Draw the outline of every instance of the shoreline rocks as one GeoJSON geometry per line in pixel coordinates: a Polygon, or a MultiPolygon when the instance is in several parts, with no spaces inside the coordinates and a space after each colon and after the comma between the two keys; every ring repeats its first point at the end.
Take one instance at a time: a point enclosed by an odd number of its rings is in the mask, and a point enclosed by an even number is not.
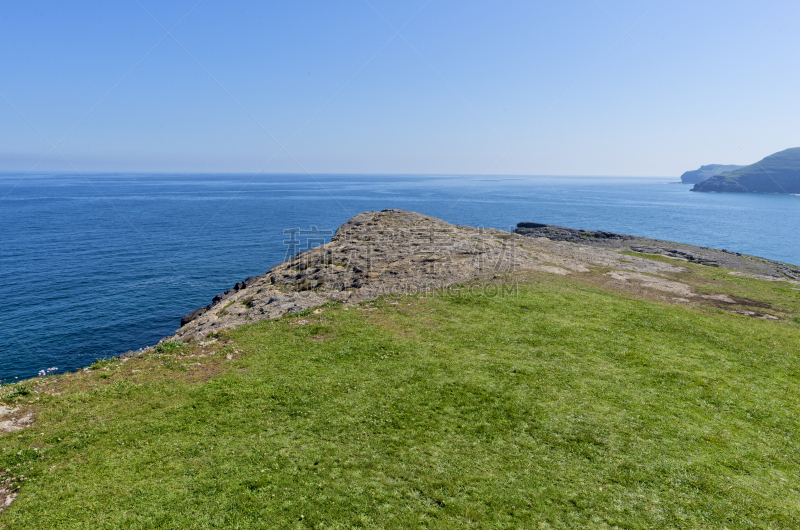
{"type": "Polygon", "coordinates": [[[518,224],[514,232],[529,237],[544,237],[554,241],[564,241],[584,245],[625,250],[646,254],[660,255],[712,267],[720,267],[736,271],[759,274],[775,278],[784,278],[792,280],[800,280],[800,268],[789,264],[721,249],[721,250],[623,234],[601,231],[581,230],[539,223],[524,222],[518,224]]]}

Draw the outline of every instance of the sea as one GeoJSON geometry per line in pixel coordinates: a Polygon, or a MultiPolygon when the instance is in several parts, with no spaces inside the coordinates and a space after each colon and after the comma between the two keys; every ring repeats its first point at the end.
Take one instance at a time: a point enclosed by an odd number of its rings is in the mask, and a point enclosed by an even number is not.
{"type": "Polygon", "coordinates": [[[181,317],[248,276],[259,275],[286,258],[295,241],[314,245],[329,238],[333,230],[359,212],[394,208],[417,211],[456,224],[508,229],[523,221],[616,232],[718,248],[799,264],[800,197],[792,195],[725,194],[694,193],[675,178],[512,176],[240,174],[0,174],[0,383],[35,377],[43,370],[58,373],[73,371],[105,358],[150,345],[177,330],[181,317]]]}

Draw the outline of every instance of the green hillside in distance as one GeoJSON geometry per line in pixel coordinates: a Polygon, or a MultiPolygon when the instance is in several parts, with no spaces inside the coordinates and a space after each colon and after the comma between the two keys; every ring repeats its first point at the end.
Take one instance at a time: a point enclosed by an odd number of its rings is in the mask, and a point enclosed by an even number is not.
{"type": "Polygon", "coordinates": [[[745,167],[740,165],[709,164],[701,166],[699,169],[685,172],[681,177],[681,183],[694,184],[700,183],[710,178],[720,174],[736,170],[745,167]]]}
{"type": "Polygon", "coordinates": [[[771,155],[756,163],[737,170],[715,176],[695,185],[692,191],[713,192],[768,193],[800,193],[800,148],[791,148],[771,155]]]}

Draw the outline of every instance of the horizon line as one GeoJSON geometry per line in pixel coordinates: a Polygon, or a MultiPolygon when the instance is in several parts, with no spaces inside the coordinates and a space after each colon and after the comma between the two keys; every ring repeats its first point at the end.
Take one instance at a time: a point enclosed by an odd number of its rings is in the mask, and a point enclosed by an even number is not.
{"type": "Polygon", "coordinates": [[[396,176],[419,177],[476,177],[480,178],[501,177],[551,177],[584,178],[672,178],[680,179],[680,175],[629,175],[607,174],[543,174],[519,173],[497,174],[463,173],[411,173],[369,172],[274,172],[216,171],[209,172],[195,171],[162,171],[98,170],[86,171],[64,170],[39,171],[27,172],[23,170],[6,170],[0,169],[0,176],[19,174],[24,174],[28,176],[63,175],[162,175],[197,176],[215,176],[222,175],[255,176],[259,175],[270,176],[302,176],[306,175],[325,176],[396,176]]]}

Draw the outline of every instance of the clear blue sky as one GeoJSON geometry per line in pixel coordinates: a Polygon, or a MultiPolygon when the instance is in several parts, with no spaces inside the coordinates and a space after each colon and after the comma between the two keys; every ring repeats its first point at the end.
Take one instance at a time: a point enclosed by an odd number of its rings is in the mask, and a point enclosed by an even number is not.
{"type": "MultiPolygon", "coordinates": [[[[0,20],[0,170],[31,170],[59,140],[57,150],[80,171],[182,171],[604,175],[676,175],[705,163],[750,163],[776,151],[800,145],[800,1],[568,0],[563,2],[442,0],[364,0],[268,2],[175,1],[19,2],[4,0],[0,20]]],[[[54,151],[35,170],[71,167],[54,151]]]]}

